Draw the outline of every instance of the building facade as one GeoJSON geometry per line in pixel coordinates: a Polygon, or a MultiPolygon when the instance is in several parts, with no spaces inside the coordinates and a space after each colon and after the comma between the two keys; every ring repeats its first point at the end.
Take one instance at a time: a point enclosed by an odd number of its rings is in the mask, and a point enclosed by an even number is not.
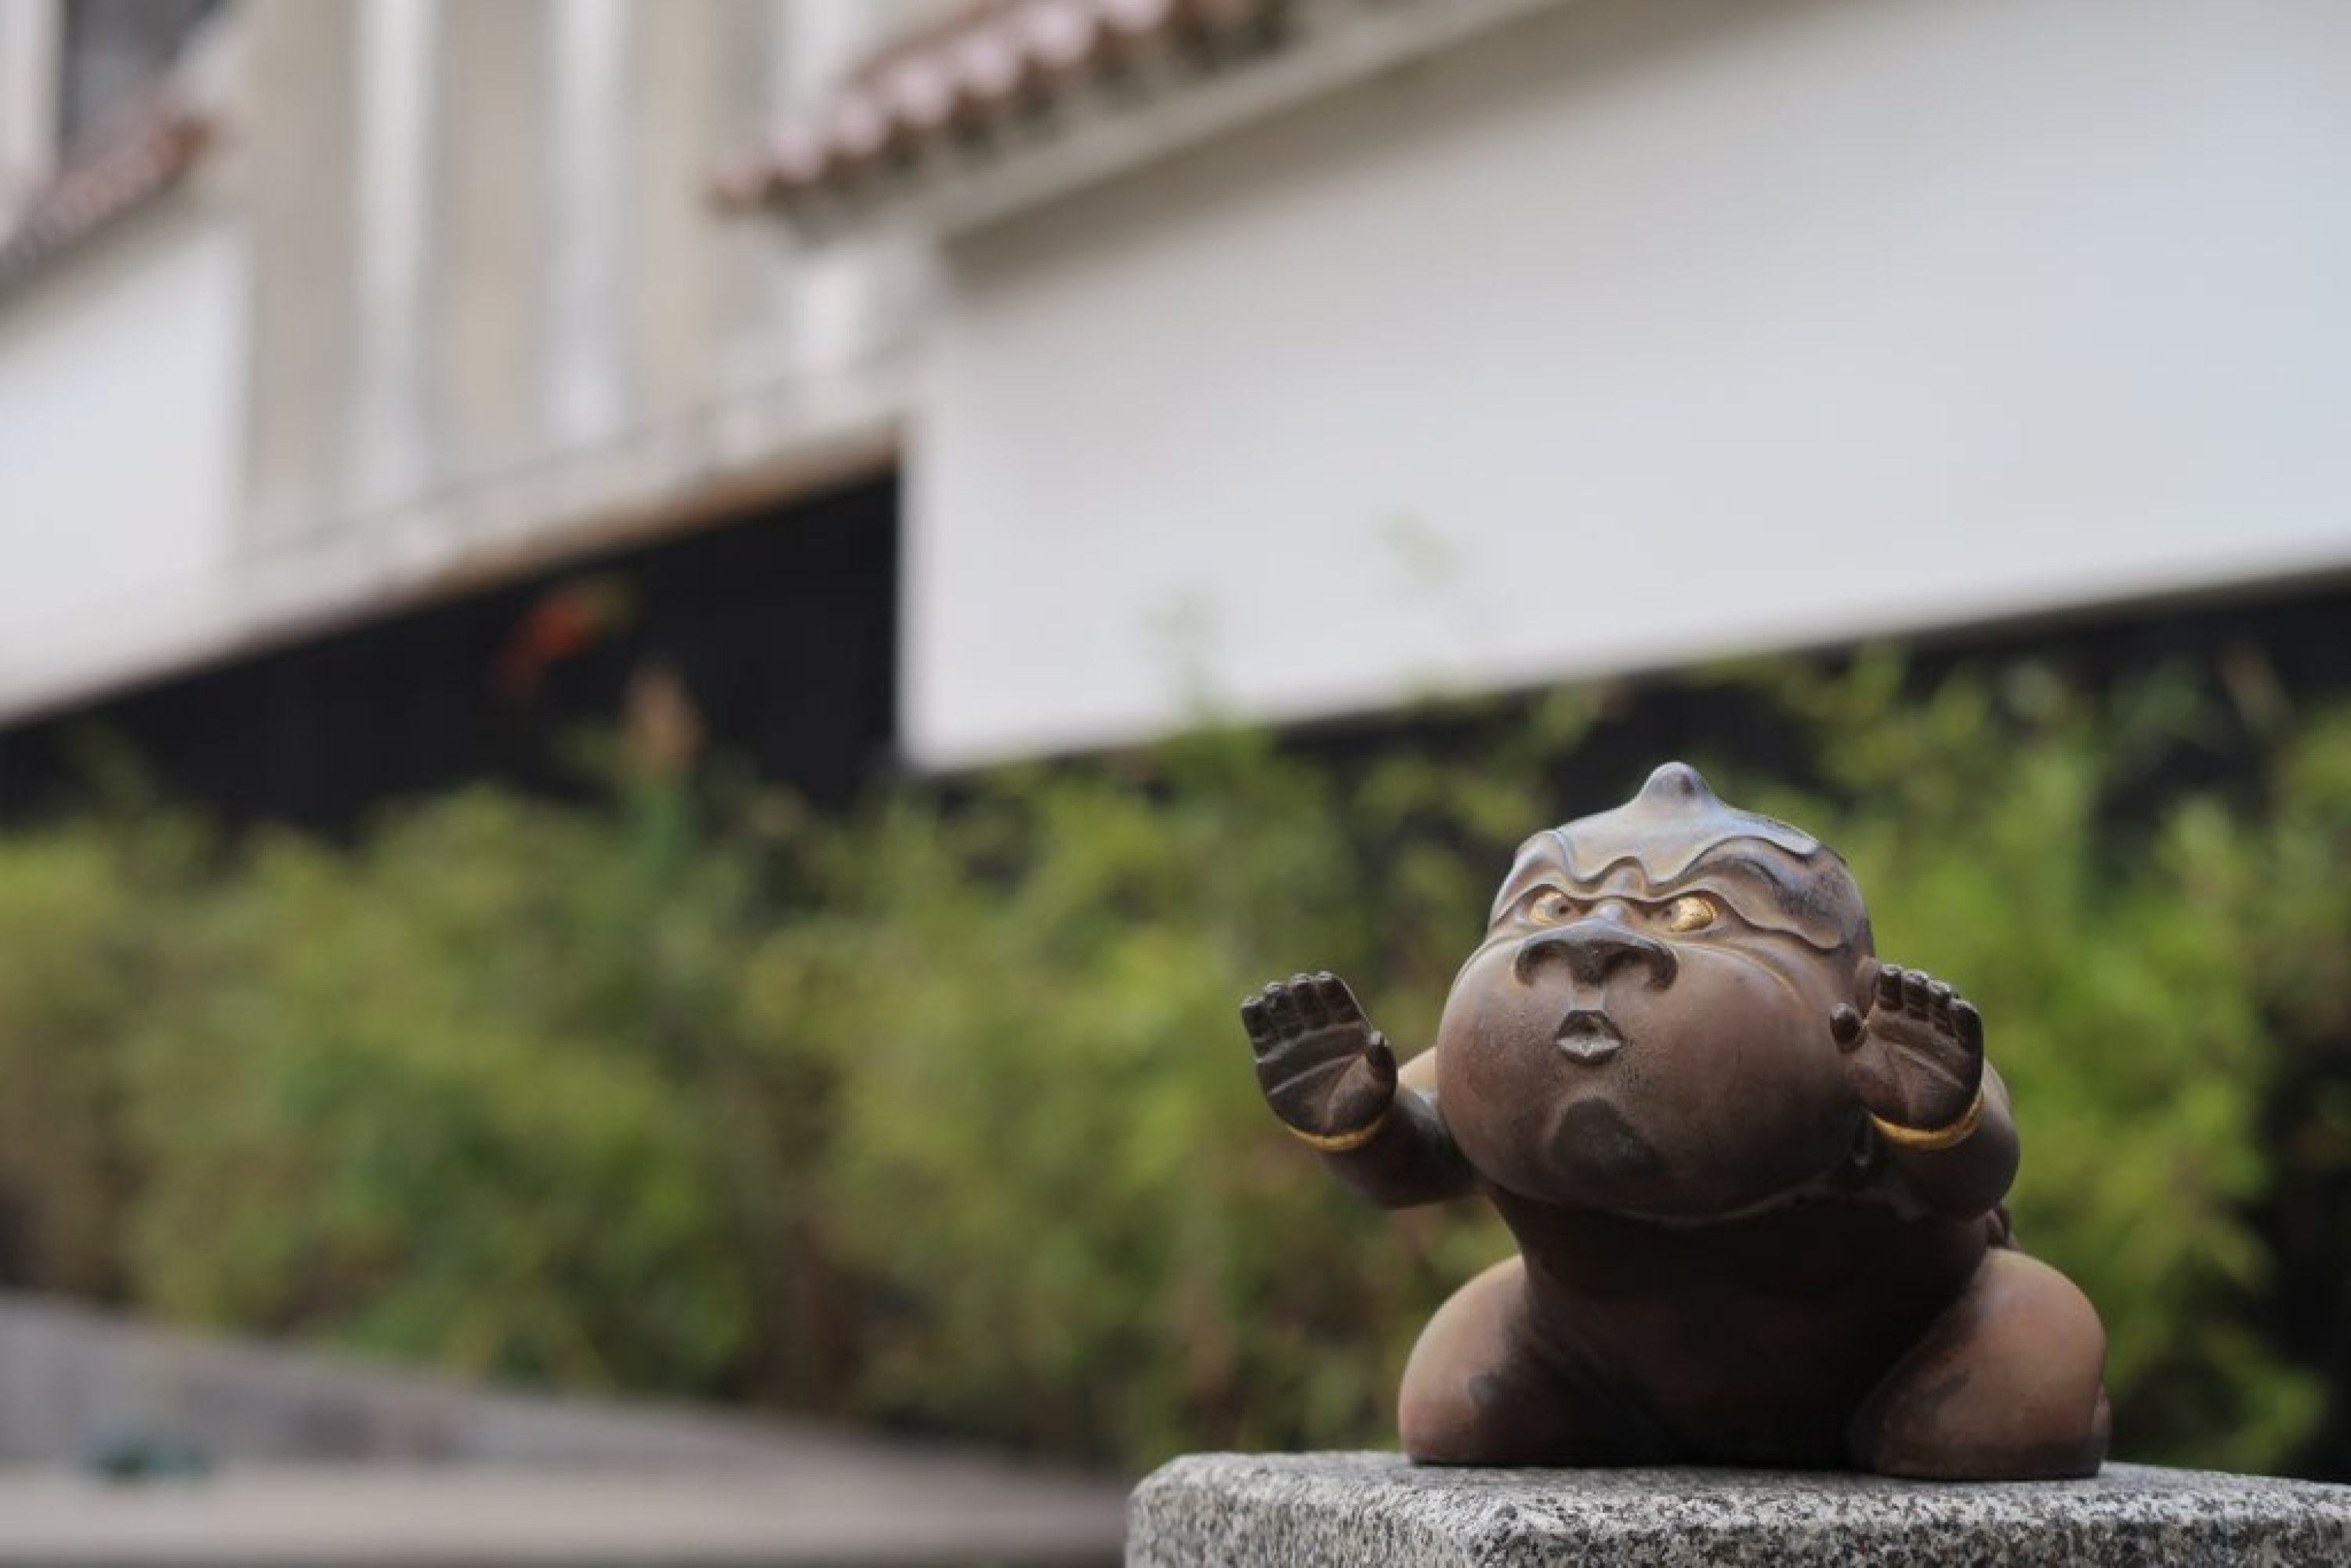
{"type": "Polygon", "coordinates": [[[991,171],[908,181],[904,202],[942,241],[910,485],[906,727],[916,756],[955,762],[1153,733],[1195,701],[1280,720],[1383,706],[1416,691],[1470,691],[1685,664],[1719,655],[2116,609],[2172,595],[2254,593],[2351,566],[2351,211],[2330,196],[2351,168],[2351,97],[2334,89],[2332,62],[2351,57],[2351,12],[2322,5],[1766,0],[1327,7],[1270,57],[1123,110],[1120,134],[1165,139],[1149,158],[1062,190],[975,191],[991,171]],[[1199,133],[1181,118],[1287,69],[1294,76],[1199,133]]]}
{"type": "MultiPolygon", "coordinates": [[[[789,536],[801,503],[859,482],[872,549],[847,583],[781,544],[750,581],[820,604],[883,598],[844,644],[891,695],[859,723],[852,765],[950,768],[1159,733],[1200,706],[1278,721],[1375,709],[1431,690],[1483,690],[2199,594],[2259,597],[2351,570],[2351,212],[2334,197],[2351,162],[2351,99],[2334,89],[2351,16],[2318,0],[243,0],[151,7],[139,47],[101,48],[127,0],[0,0],[1,232],[0,460],[0,738],[103,705],[163,697],[268,659],[282,688],[310,649],[373,638],[371,694],[496,663],[549,591],[742,527],[789,536]],[[432,614],[446,656],[405,653],[399,627],[432,614]]],[[[784,652],[750,613],[684,684],[821,689],[843,659],[784,652]]],[[[697,589],[632,606],[632,655],[677,661],[697,589]]],[[[479,680],[413,720],[497,727],[479,680]]]]}
{"type": "MultiPolygon", "coordinates": [[[[860,483],[881,532],[862,573],[894,577],[894,490],[916,302],[903,242],[802,246],[784,225],[728,219],[708,199],[717,154],[756,139],[777,107],[835,78],[905,10],[862,0],[235,0],[178,7],[139,0],[0,0],[0,101],[11,106],[0,165],[0,788],[56,770],[52,732],[86,714],[116,722],[172,776],[241,792],[210,747],[331,750],[350,715],[399,698],[421,710],[391,728],[413,749],[437,722],[458,733],[549,727],[492,692],[496,664],[549,586],[726,525],[775,518],[806,498],[860,483]],[[110,98],[72,84],[116,79],[110,98]]],[[[512,745],[444,747],[445,774],[501,766],[512,745]]],[[[638,597],[632,633],[713,617],[638,597]]],[[[810,576],[780,545],[764,568],[771,580],[810,576]]],[[[581,696],[581,712],[617,702],[618,672],[581,696]]],[[[702,659],[759,662],[784,635],[702,659]]],[[[810,550],[838,553],[828,512],[810,550]]]]}

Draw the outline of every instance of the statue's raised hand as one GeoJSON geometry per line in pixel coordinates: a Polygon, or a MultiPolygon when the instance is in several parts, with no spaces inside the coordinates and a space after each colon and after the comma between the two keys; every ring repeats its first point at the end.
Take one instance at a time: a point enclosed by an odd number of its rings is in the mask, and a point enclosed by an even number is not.
{"type": "Polygon", "coordinates": [[[1326,971],[1270,984],[1241,1004],[1241,1016],[1254,1051],[1259,1084],[1277,1116],[1293,1131],[1321,1145],[1345,1147],[1376,1129],[1394,1100],[1397,1077],[1396,1058],[1384,1035],[1370,1024],[1345,983],[1326,971]]]}
{"type": "Polygon", "coordinates": [[[1946,984],[1923,972],[1880,965],[1873,982],[1865,988],[1861,1006],[1841,1005],[1831,1011],[1830,1029],[1861,1103],[1895,1142],[1928,1146],[1956,1140],[1972,1127],[1984,1072],[1983,1031],[1979,1011],[1946,984]],[[1904,1129],[1919,1136],[1903,1138],[1904,1129]]]}

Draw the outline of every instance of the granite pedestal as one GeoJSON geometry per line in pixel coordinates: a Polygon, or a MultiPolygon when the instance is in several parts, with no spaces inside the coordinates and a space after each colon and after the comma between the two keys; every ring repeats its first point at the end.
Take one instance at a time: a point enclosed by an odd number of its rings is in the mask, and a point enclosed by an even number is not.
{"type": "Polygon", "coordinates": [[[1200,1455],[1176,1459],[1147,1478],[1130,1499],[1127,1556],[1129,1568],[1301,1568],[1304,1565],[1839,1565],[2209,1564],[2351,1564],[2351,1488],[2112,1463],[2095,1480],[1939,1485],[1848,1474],[1677,1469],[1581,1471],[1420,1469],[1389,1454],[1263,1455],[1200,1455]]]}

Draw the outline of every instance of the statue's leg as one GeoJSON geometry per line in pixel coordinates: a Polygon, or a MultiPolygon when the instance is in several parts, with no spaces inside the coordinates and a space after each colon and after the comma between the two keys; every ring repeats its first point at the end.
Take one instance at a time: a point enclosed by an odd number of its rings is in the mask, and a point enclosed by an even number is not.
{"type": "Polygon", "coordinates": [[[2105,1339],[2093,1306],[2064,1275],[2019,1251],[1991,1251],[1966,1291],[1876,1389],[1847,1428],[1855,1461],[1885,1474],[1949,1479],[2045,1479],[2094,1474],[2106,1452],[2110,1421],[2101,1381],[2105,1339]]]}
{"type": "Polygon", "coordinates": [[[1515,1256],[1481,1273],[1456,1291],[1424,1329],[1409,1359],[1403,1380],[1399,1422],[1405,1451],[1416,1462],[1471,1465],[1617,1465],[1658,1461],[1670,1457],[1661,1437],[1583,1380],[1534,1331],[1522,1260],[1515,1256]]]}

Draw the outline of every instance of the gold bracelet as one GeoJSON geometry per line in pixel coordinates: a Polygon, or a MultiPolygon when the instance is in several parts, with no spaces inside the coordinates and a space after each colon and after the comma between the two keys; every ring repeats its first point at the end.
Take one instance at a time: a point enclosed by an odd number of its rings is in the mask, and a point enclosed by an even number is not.
{"type": "Polygon", "coordinates": [[[1944,1127],[1931,1130],[1915,1129],[1889,1122],[1872,1113],[1869,1119],[1880,1135],[1897,1146],[1913,1150],[1933,1151],[1949,1148],[1965,1140],[1978,1128],[1985,1102],[1980,1085],[1973,1101],[1959,1118],[1944,1127]]]}
{"type": "Polygon", "coordinates": [[[1388,1120],[1388,1110],[1384,1107],[1373,1122],[1359,1129],[1333,1134],[1317,1134],[1283,1124],[1293,1135],[1322,1153],[1332,1154],[1352,1151],[1367,1144],[1383,1130],[1388,1120]]]}

